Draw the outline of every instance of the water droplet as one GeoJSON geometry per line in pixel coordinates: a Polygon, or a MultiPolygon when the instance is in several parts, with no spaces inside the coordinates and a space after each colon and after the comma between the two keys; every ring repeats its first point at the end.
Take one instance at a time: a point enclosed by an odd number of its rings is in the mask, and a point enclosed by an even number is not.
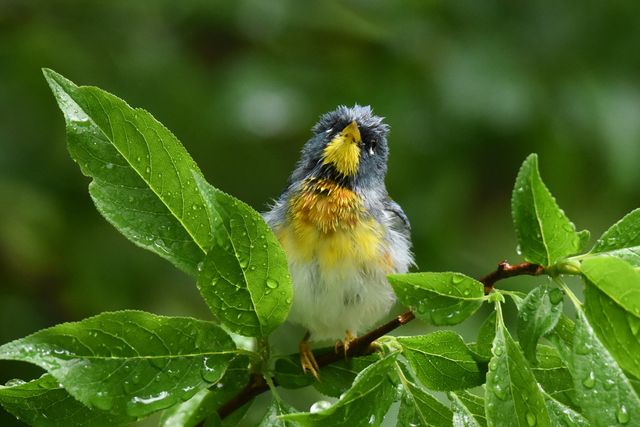
{"type": "Polygon", "coordinates": [[[494,351],[492,352],[497,356],[501,356],[503,354],[503,350],[502,347],[495,347],[494,351]]]}
{"type": "Polygon", "coordinates": [[[202,367],[201,374],[204,380],[211,383],[217,382],[220,378],[221,374],[221,370],[220,370],[218,365],[216,365],[214,360],[210,360],[207,356],[203,358],[203,363],[202,367]]]}
{"type": "Polygon", "coordinates": [[[452,283],[454,284],[458,284],[462,282],[464,279],[464,277],[456,274],[457,275],[453,275],[452,279],[452,283]]]}
{"type": "Polygon", "coordinates": [[[256,269],[256,267],[255,266],[251,266],[250,269],[251,271],[255,271],[256,269]]]}
{"type": "Polygon", "coordinates": [[[606,379],[604,382],[603,387],[604,385],[605,390],[611,390],[615,384],[615,383],[616,382],[611,379],[606,379]]]}
{"type": "Polygon", "coordinates": [[[322,411],[331,407],[331,403],[327,401],[323,400],[322,400],[315,402],[310,408],[310,412],[313,413],[317,413],[322,411]]]}
{"type": "Polygon", "coordinates": [[[463,295],[465,296],[469,296],[470,292],[468,289],[466,289],[463,291],[463,295]]]}
{"type": "Polygon", "coordinates": [[[522,250],[520,245],[517,245],[516,249],[516,253],[520,256],[522,256],[522,250]]]}
{"type": "Polygon", "coordinates": [[[536,416],[531,412],[527,412],[526,415],[526,420],[528,425],[532,427],[536,425],[537,421],[536,416]]]}
{"type": "Polygon", "coordinates": [[[372,414],[369,419],[368,422],[371,426],[372,425],[375,423],[376,419],[375,415],[372,414]]]}
{"type": "Polygon", "coordinates": [[[107,411],[111,409],[113,405],[113,400],[107,393],[103,391],[98,391],[90,400],[90,404],[96,408],[100,410],[107,411]]]}
{"type": "Polygon", "coordinates": [[[6,382],[5,385],[7,387],[12,387],[21,385],[27,383],[23,380],[19,379],[15,378],[16,379],[11,379],[6,382]]]}
{"type": "Polygon", "coordinates": [[[291,297],[287,297],[285,301],[287,305],[288,304],[291,304],[292,300],[292,298],[291,297]]]}
{"type": "Polygon", "coordinates": [[[590,389],[594,387],[595,385],[595,375],[593,371],[590,371],[588,375],[583,379],[582,383],[585,387],[590,389]]]}
{"type": "Polygon", "coordinates": [[[108,163],[104,166],[108,169],[112,169],[113,168],[113,164],[112,163],[108,163]]]}
{"type": "Polygon", "coordinates": [[[203,267],[203,262],[199,262],[197,265],[197,271],[200,271],[198,272],[202,271],[203,267]]]}
{"type": "Polygon", "coordinates": [[[248,264],[248,259],[246,258],[240,258],[239,260],[239,264],[240,266],[243,270],[247,268],[248,264]]]}
{"type": "Polygon", "coordinates": [[[196,210],[198,209],[198,205],[197,204],[193,204],[192,206],[192,210],[196,210]]]}
{"type": "Polygon", "coordinates": [[[557,305],[559,303],[563,300],[564,296],[563,292],[559,289],[555,288],[549,293],[549,297],[550,301],[553,305],[557,305]]]}
{"type": "Polygon", "coordinates": [[[137,157],[136,160],[138,162],[142,161],[141,160],[141,157],[137,157]]]}
{"type": "Polygon", "coordinates": [[[640,329],[640,318],[631,315],[627,315],[627,320],[632,333],[637,336],[640,329]]]}
{"type": "Polygon", "coordinates": [[[167,391],[160,391],[162,392],[152,395],[140,396],[136,396],[131,399],[127,404],[127,414],[136,417],[140,416],[145,415],[149,412],[149,406],[162,401],[170,396],[167,391]]]}
{"type": "Polygon", "coordinates": [[[276,280],[269,278],[266,280],[266,284],[268,288],[275,289],[279,286],[279,284],[276,280]]]}
{"type": "Polygon", "coordinates": [[[489,364],[489,370],[493,371],[497,370],[498,366],[498,363],[494,360],[492,360],[489,364]]]}
{"type": "Polygon", "coordinates": [[[621,405],[616,412],[616,418],[620,424],[626,424],[629,422],[630,418],[628,411],[625,405],[621,405]]]}
{"type": "Polygon", "coordinates": [[[506,390],[503,389],[499,384],[495,384],[493,391],[496,396],[497,397],[501,400],[506,400],[507,396],[506,390]]]}
{"type": "Polygon", "coordinates": [[[252,249],[254,249],[256,247],[252,244],[250,244],[249,248],[252,249]]]}

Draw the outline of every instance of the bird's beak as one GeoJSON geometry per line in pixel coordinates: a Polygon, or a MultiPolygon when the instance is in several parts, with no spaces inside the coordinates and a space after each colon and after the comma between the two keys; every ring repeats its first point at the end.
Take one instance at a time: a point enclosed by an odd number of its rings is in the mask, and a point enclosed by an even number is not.
{"type": "Polygon", "coordinates": [[[357,144],[361,143],[361,135],[357,124],[354,119],[350,124],[345,127],[341,132],[341,134],[345,140],[357,144]]]}

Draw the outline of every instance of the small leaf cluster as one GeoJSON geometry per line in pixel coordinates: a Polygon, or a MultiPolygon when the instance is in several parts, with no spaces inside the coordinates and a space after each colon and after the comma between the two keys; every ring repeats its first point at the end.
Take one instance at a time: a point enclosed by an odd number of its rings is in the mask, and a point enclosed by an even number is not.
{"type": "Polygon", "coordinates": [[[229,418],[221,419],[220,410],[245,390],[256,375],[271,388],[272,402],[258,426],[380,425],[395,401],[398,406],[397,426],[581,426],[640,425],[640,210],[633,211],[611,227],[587,250],[589,232],[578,232],[540,178],[537,155],[529,155],[519,171],[513,191],[511,208],[522,261],[546,277],[529,294],[486,288],[487,284],[457,272],[421,272],[388,276],[399,301],[409,307],[417,318],[442,329],[423,335],[380,338],[376,352],[321,366],[319,382],[301,371],[298,355],[270,357],[268,336],[286,320],[293,296],[285,254],[259,212],[209,184],[178,139],[146,111],[132,108],[122,100],[95,87],[78,86],[49,69],[43,72],[65,117],[69,152],[84,174],[92,179],[88,190],[99,212],[123,235],[137,245],[154,252],[192,276],[214,320],[168,317],[137,311],[108,312],[77,322],[58,325],[0,346],[0,359],[30,362],[47,372],[33,381],[13,380],[0,387],[0,405],[25,423],[37,426],[124,425],[158,412],[160,426],[235,425],[250,406],[233,407],[229,418]],[[296,389],[311,385],[327,397],[302,413],[280,399],[277,387],[296,389]],[[480,327],[476,341],[468,342],[447,327],[464,322],[486,303],[493,308],[480,327]],[[585,301],[580,301],[563,279],[568,275],[582,277],[585,301]],[[517,323],[508,329],[501,310],[508,300],[518,308],[517,323]],[[565,315],[566,301],[572,305],[576,316],[565,315]]]}

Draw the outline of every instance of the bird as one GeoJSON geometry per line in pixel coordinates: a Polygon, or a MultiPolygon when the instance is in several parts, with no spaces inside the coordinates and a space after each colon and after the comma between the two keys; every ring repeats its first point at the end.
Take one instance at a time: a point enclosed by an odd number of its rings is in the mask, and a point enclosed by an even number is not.
{"type": "Polygon", "coordinates": [[[303,326],[307,331],[299,345],[301,368],[318,379],[319,368],[309,344],[333,340],[344,345],[345,352],[357,335],[372,326],[388,313],[395,301],[395,296],[386,278],[389,274],[406,272],[413,264],[409,220],[399,205],[389,197],[385,183],[389,151],[387,141],[389,128],[382,117],[374,115],[371,107],[355,105],[351,108],[343,105],[322,115],[312,129],[312,136],[303,146],[300,157],[282,194],[263,215],[285,252],[293,288],[293,298],[288,321],[303,326]]]}

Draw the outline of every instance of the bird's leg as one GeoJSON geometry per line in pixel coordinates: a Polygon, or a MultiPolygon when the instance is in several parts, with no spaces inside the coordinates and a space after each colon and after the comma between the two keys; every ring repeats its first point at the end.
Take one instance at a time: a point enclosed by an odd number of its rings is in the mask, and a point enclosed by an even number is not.
{"type": "Polygon", "coordinates": [[[310,346],[308,341],[311,333],[307,332],[299,344],[300,363],[304,373],[308,371],[319,381],[319,367],[310,346]]]}
{"type": "Polygon", "coordinates": [[[357,337],[353,335],[351,331],[347,330],[345,334],[345,337],[343,341],[338,340],[335,345],[334,349],[337,354],[338,350],[342,345],[344,353],[346,359],[347,355],[350,345],[357,337]]]}

